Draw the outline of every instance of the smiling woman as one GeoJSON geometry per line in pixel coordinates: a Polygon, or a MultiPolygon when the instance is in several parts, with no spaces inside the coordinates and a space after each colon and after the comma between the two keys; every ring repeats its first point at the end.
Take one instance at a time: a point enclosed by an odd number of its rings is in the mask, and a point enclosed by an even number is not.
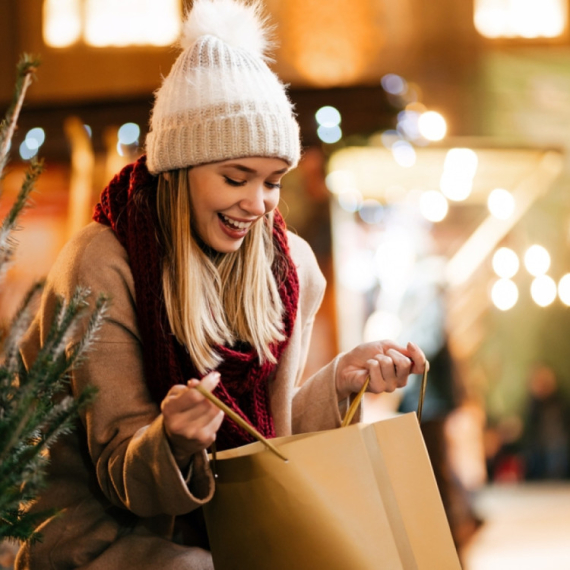
{"type": "Polygon", "coordinates": [[[278,208],[281,179],[300,159],[299,128],[284,87],[266,64],[267,31],[258,3],[241,3],[234,0],[195,0],[184,29],[181,53],[156,96],[145,155],[121,171],[103,192],[92,223],[70,240],[51,271],[40,310],[23,351],[28,366],[44,341],[57,296],[68,298],[78,285],[109,294],[114,300],[95,350],[69,381],[72,395],[88,385],[98,388],[98,398],[82,418],[82,427],[54,445],[50,465],[50,484],[32,509],[60,508],[63,514],[46,522],[41,529],[45,541],[22,548],[17,565],[20,570],[83,568],[94,570],[176,568],[213,570],[207,537],[200,533],[201,506],[212,498],[215,485],[206,450],[215,442],[218,449],[234,448],[251,442],[253,438],[241,424],[226,416],[195,388],[199,384],[267,438],[339,427],[352,397],[370,379],[367,390],[378,393],[405,385],[409,374],[424,371],[425,355],[413,344],[403,348],[389,341],[372,341],[337,357],[300,386],[314,320],[326,284],[308,244],[288,231],[278,208]]]}

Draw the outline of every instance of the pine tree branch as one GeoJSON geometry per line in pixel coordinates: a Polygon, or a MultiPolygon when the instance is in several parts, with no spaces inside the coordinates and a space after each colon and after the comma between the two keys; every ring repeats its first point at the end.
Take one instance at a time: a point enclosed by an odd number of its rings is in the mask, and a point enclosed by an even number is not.
{"type": "Polygon", "coordinates": [[[39,58],[25,53],[21,58],[17,66],[17,77],[13,101],[5,116],[5,120],[0,127],[0,178],[1,178],[8,160],[9,147],[14,134],[19,116],[27,90],[31,84],[35,72],[40,64],[39,58]]]}
{"type": "Polygon", "coordinates": [[[17,244],[13,238],[13,232],[18,229],[17,224],[18,220],[24,209],[28,206],[30,194],[34,189],[37,179],[43,170],[43,161],[33,159],[26,173],[24,181],[16,199],[9,212],[2,222],[0,229],[0,281],[6,271],[13,256],[17,244]]]}
{"type": "Polygon", "coordinates": [[[4,365],[8,370],[10,374],[17,374],[19,371],[19,363],[18,354],[22,339],[29,326],[32,319],[32,314],[31,305],[38,295],[43,289],[44,285],[44,281],[40,281],[33,285],[25,297],[21,305],[12,321],[3,347],[5,356],[4,365]]]}

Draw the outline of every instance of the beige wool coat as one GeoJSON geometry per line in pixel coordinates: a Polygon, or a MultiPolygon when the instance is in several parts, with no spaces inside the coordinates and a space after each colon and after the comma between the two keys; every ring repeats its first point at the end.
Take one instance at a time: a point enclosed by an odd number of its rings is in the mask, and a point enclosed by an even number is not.
{"type": "MultiPolygon", "coordinates": [[[[127,255],[110,228],[93,222],[67,244],[49,275],[40,310],[29,332],[23,350],[26,366],[32,363],[48,329],[57,295],[69,298],[78,285],[90,287],[94,297],[101,291],[110,295],[112,304],[98,341],[85,362],[72,375],[70,389],[75,395],[89,384],[99,389],[94,403],[84,411],[73,433],[61,439],[52,449],[48,487],[34,509],[58,508],[63,512],[42,524],[43,542],[21,548],[17,563],[18,570],[68,570],[74,568],[89,570],[137,569],[194,570],[211,567],[211,557],[206,551],[192,547],[200,545],[198,508],[212,498],[214,482],[205,453],[195,457],[190,478],[177,467],[165,434],[159,407],[150,397],[144,378],[141,340],[137,327],[135,289],[127,255]]],[[[336,358],[299,387],[308,349],[314,318],[323,296],[325,281],[308,244],[289,232],[291,254],[297,268],[300,284],[298,313],[290,342],[268,387],[277,436],[339,427],[347,402],[338,403],[335,387],[336,358]]]]}

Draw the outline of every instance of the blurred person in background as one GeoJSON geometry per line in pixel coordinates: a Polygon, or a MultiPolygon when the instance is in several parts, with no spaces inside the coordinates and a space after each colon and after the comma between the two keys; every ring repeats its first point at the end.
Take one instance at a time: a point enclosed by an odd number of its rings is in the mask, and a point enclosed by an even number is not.
{"type": "Polygon", "coordinates": [[[562,392],[558,389],[558,383],[555,371],[550,365],[540,364],[534,367],[531,373],[528,385],[529,393],[524,423],[524,431],[521,443],[522,452],[525,462],[525,477],[529,480],[552,479],[561,479],[570,477],[570,407],[562,392]]]}

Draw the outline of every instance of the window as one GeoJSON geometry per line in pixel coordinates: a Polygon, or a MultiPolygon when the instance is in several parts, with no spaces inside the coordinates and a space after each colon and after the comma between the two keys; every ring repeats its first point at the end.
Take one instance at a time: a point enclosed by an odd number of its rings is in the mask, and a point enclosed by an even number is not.
{"type": "Polygon", "coordinates": [[[474,19],[475,27],[481,35],[490,38],[554,38],[563,34],[567,24],[567,0],[475,0],[474,7],[474,19]]]}
{"type": "Polygon", "coordinates": [[[160,46],[171,45],[178,36],[181,24],[181,0],[44,0],[43,11],[43,34],[45,43],[52,47],[63,48],[82,40],[89,45],[97,47],[120,47],[138,45],[149,45],[160,46]]]}

